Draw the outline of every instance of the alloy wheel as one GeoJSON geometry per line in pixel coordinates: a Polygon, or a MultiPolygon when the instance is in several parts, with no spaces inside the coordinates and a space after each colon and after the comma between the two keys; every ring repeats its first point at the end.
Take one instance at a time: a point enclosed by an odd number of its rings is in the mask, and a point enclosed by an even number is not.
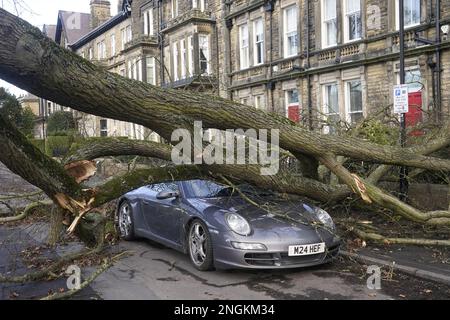
{"type": "Polygon", "coordinates": [[[190,230],[189,238],[190,254],[193,262],[198,266],[203,264],[207,258],[206,250],[207,246],[207,236],[206,232],[203,227],[199,222],[194,222],[194,223],[190,230]]]}

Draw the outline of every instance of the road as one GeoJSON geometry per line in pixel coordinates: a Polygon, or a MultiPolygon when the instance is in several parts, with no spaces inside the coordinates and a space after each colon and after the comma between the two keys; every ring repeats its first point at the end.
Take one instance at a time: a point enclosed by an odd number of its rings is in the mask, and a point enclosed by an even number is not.
{"type": "Polygon", "coordinates": [[[340,261],[324,266],[305,269],[270,271],[245,271],[241,270],[204,272],[198,271],[191,265],[187,256],[149,241],[142,241],[136,242],[123,242],[120,248],[132,251],[133,255],[120,260],[115,266],[97,278],[90,287],[105,299],[181,299],[185,300],[226,299],[334,299],[388,299],[393,298],[382,291],[368,290],[365,277],[361,278],[353,273],[340,261]]]}

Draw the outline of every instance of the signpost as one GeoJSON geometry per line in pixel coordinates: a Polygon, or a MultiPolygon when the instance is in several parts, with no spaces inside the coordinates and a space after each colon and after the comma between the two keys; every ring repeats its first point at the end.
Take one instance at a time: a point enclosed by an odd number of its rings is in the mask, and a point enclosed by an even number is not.
{"type": "Polygon", "coordinates": [[[405,84],[401,84],[399,85],[395,85],[394,88],[394,100],[393,98],[394,104],[394,113],[402,114],[407,113],[408,113],[409,109],[409,105],[408,86],[405,84]]]}
{"type": "MultiPolygon", "coordinates": [[[[400,138],[401,147],[405,147],[406,139],[406,127],[405,114],[408,110],[408,89],[403,87],[405,84],[405,63],[404,28],[404,0],[399,0],[399,39],[400,51],[400,87],[395,90],[394,88],[394,103],[398,98],[398,110],[404,112],[399,112],[400,114],[401,127],[400,138]],[[396,94],[399,94],[397,99],[396,94]]],[[[407,178],[408,174],[408,169],[405,165],[400,168],[400,174],[399,178],[400,182],[400,186],[399,199],[405,201],[407,197],[408,191],[408,182],[407,178]]]]}

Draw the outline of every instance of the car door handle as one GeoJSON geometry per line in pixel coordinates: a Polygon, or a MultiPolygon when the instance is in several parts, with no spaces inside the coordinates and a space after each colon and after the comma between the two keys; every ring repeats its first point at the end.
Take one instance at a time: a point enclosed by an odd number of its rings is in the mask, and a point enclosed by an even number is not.
{"type": "Polygon", "coordinates": [[[151,203],[149,201],[143,200],[143,203],[148,205],[151,203]]]}

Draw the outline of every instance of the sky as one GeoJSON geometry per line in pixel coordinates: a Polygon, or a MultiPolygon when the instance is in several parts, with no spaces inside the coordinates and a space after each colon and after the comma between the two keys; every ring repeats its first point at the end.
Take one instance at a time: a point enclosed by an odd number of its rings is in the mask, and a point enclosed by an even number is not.
{"type": "MultiPolygon", "coordinates": [[[[33,25],[41,29],[44,24],[56,24],[58,11],[60,10],[90,13],[90,9],[89,4],[91,0],[18,0],[22,5],[18,6],[16,10],[12,0],[0,0],[0,7],[1,7],[17,15],[26,20],[33,25]]],[[[0,87],[5,87],[12,93],[18,96],[25,93],[24,91],[0,79],[0,87]]],[[[111,4],[111,14],[114,15],[117,13],[117,4],[119,0],[110,0],[111,4]]]]}

